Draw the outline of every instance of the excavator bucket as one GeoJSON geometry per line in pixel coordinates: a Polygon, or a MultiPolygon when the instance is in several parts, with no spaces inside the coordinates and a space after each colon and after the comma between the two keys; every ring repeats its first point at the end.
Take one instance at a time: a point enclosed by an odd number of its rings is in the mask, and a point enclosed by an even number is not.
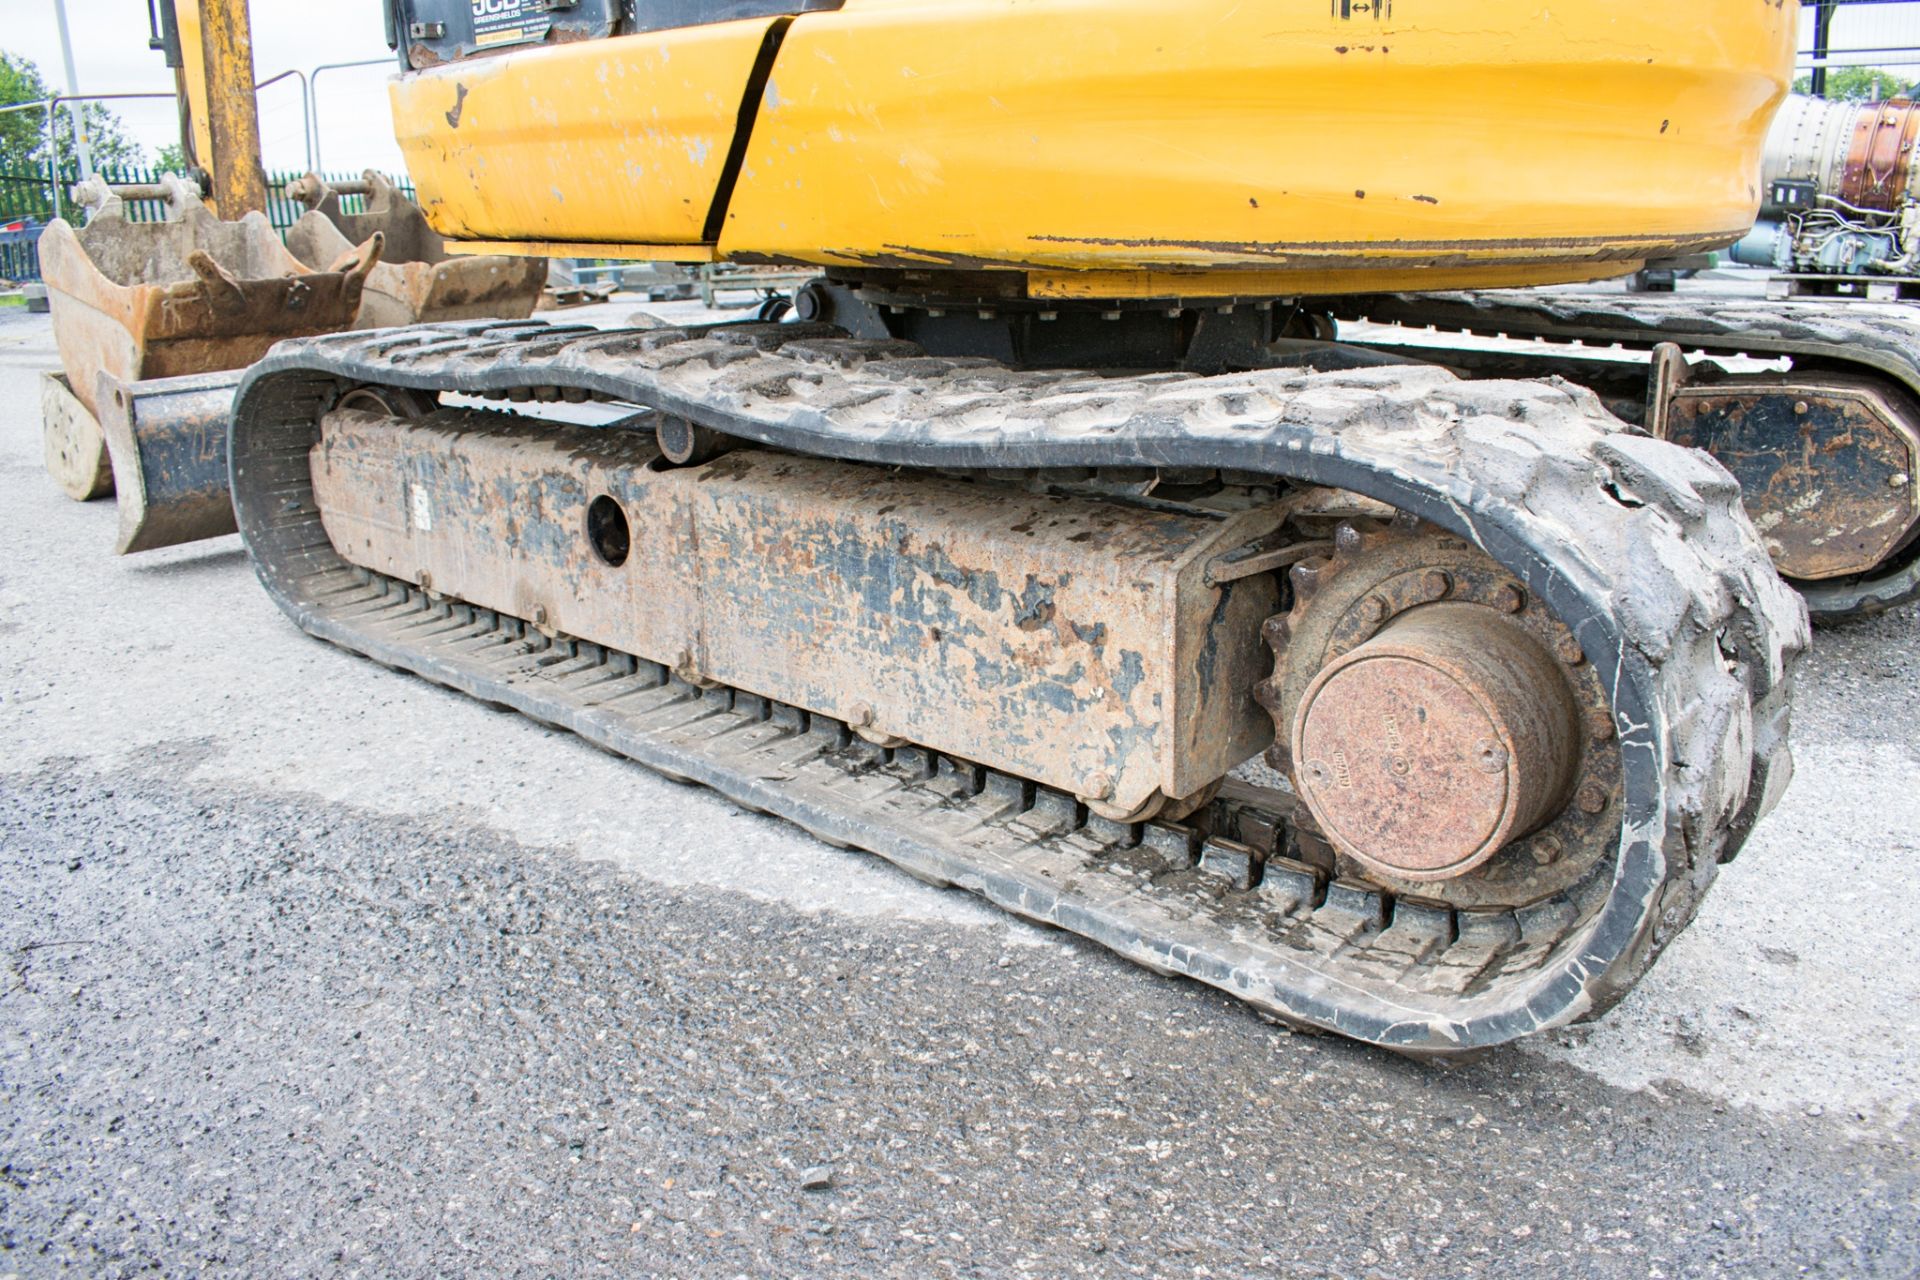
{"type": "Polygon", "coordinates": [[[287,245],[295,257],[314,270],[324,270],[353,256],[358,247],[377,235],[385,240],[381,261],[369,275],[354,328],[367,329],[436,321],[491,318],[524,319],[532,313],[546,278],[546,259],[497,255],[449,257],[442,238],[430,228],[420,208],[377,171],[368,170],[361,181],[331,186],[314,173],[290,185],[287,192],[310,209],[288,232],[287,245]],[[342,197],[363,196],[365,212],[346,212],[342,197]]]}
{"type": "Polygon", "coordinates": [[[228,416],[242,370],[229,370],[128,383],[102,372],[95,397],[100,407],[99,428],[106,440],[118,502],[119,524],[116,554],[126,554],[202,540],[235,532],[237,527],[229,492],[227,438],[228,416]]]}
{"type": "Polygon", "coordinates": [[[100,423],[76,395],[64,373],[45,373],[42,378],[43,429],[45,466],[64,492],[76,501],[87,501],[114,493],[114,483],[100,423]]]}
{"type": "Polygon", "coordinates": [[[266,217],[256,211],[233,223],[214,218],[191,185],[171,176],[152,186],[112,188],[96,177],[76,188],[74,197],[93,213],[82,229],[56,219],[42,236],[40,252],[64,374],[43,384],[47,467],[68,494],[82,500],[117,490],[132,509],[123,512],[122,553],[229,533],[235,526],[225,500],[224,416],[203,393],[193,403],[195,449],[178,453],[182,382],[208,388],[207,375],[244,369],[282,338],[329,333],[351,326],[385,242],[377,235],[329,270],[313,271],[287,252],[266,217]],[[166,199],[170,214],[165,222],[139,223],[126,218],[125,196],[166,199]]]}

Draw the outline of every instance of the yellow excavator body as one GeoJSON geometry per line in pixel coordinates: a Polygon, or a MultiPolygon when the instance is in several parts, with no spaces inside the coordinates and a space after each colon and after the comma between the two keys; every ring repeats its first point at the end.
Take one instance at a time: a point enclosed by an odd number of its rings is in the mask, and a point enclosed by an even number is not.
{"type": "Polygon", "coordinates": [[[399,76],[391,89],[397,136],[434,229],[479,251],[1025,273],[1030,296],[1291,295],[1548,283],[1626,273],[1648,260],[1719,248],[1745,233],[1759,205],[1761,143],[1792,66],[1797,7],[1744,0],[1697,0],[1680,20],[1670,8],[1589,0],[1548,5],[1477,0],[1303,0],[1270,6],[1211,0],[1172,6],[1157,0],[849,0],[839,9],[504,50],[399,76]]]}

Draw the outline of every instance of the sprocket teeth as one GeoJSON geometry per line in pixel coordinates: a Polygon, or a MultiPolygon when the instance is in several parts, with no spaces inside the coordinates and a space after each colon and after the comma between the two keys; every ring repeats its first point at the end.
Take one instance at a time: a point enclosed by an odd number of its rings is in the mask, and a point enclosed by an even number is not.
{"type": "Polygon", "coordinates": [[[1304,600],[1311,597],[1320,587],[1325,562],[1297,563],[1291,570],[1289,577],[1297,598],[1304,600]]]}
{"type": "Polygon", "coordinates": [[[1336,530],[1334,540],[1336,554],[1345,559],[1353,559],[1361,554],[1365,546],[1365,539],[1360,530],[1350,523],[1341,523],[1336,530]]]}
{"type": "Polygon", "coordinates": [[[1269,711],[1275,710],[1281,701],[1281,690],[1272,679],[1258,681],[1253,688],[1253,697],[1258,704],[1269,711]]]}
{"type": "Polygon", "coordinates": [[[1292,624],[1289,616],[1276,614],[1266,619],[1262,626],[1262,638],[1269,647],[1277,652],[1287,644],[1291,635],[1292,624]]]}
{"type": "Polygon", "coordinates": [[[1267,749],[1264,756],[1266,763],[1276,771],[1286,776],[1291,776],[1293,761],[1290,748],[1277,738],[1267,749]]]}

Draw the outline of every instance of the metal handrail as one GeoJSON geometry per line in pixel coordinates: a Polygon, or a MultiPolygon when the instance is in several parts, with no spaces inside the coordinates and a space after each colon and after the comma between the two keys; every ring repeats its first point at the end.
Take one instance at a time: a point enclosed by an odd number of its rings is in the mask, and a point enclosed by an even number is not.
{"type": "MultiPolygon", "coordinates": [[[[48,142],[48,176],[54,216],[61,216],[58,138],[54,123],[59,104],[121,100],[178,100],[178,94],[157,92],[132,92],[78,95],[57,93],[43,99],[0,107],[0,115],[41,108],[46,112],[46,134],[48,142]]],[[[304,148],[309,172],[315,168],[317,133],[313,118],[314,104],[308,72],[292,68],[253,85],[255,93],[289,78],[296,78],[300,81],[304,148]]],[[[74,124],[76,131],[83,126],[77,115],[74,124]]],[[[343,66],[364,64],[333,64],[343,66]]]]}
{"type": "Polygon", "coordinates": [[[324,71],[391,64],[390,57],[357,61],[323,64],[311,69],[308,80],[313,119],[312,136],[312,146],[309,158],[309,171],[318,171],[321,161],[321,148],[318,133],[318,117],[317,96],[319,76],[324,71]]]}
{"type": "Polygon", "coordinates": [[[303,138],[307,171],[313,171],[315,163],[315,139],[316,131],[313,115],[313,105],[308,74],[298,69],[291,69],[259,82],[254,87],[256,101],[260,91],[290,77],[300,80],[301,103],[303,118],[303,138]]]}
{"type": "MultiPolygon", "coordinates": [[[[48,143],[48,177],[52,200],[52,210],[56,217],[61,215],[61,199],[59,173],[59,150],[56,123],[58,103],[138,99],[175,99],[174,93],[149,93],[76,94],[57,94],[35,102],[0,108],[0,112],[44,107],[46,114],[45,130],[48,143]]],[[[84,126],[76,113],[74,123],[76,133],[84,126]]]]}

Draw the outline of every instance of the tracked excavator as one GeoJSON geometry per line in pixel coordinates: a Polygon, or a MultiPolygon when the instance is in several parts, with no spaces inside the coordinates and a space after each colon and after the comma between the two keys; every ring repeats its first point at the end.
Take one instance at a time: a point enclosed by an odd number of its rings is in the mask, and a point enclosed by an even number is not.
{"type": "MultiPolygon", "coordinates": [[[[606,329],[538,322],[433,324],[284,341],[246,373],[233,405],[229,456],[236,517],[263,584],[293,620],[319,638],[582,736],[604,748],[1166,972],[1216,985],[1277,1019],[1420,1055],[1463,1054],[1602,1013],[1643,975],[1787,784],[1790,667],[1808,640],[1806,609],[1776,571],[1727,468],[1694,448],[1731,414],[1907,431],[1916,335],[1835,318],[1471,292],[1592,280],[1737,241],[1755,220],[1762,140],[1792,64],[1794,4],[1698,0],[1681,19],[1659,6],[1466,0],[1102,0],[389,0],[394,126],[427,217],[452,252],[767,264],[815,271],[785,320],[606,329]],[[1541,339],[1519,355],[1343,337],[1353,318],[1541,339]],[[1706,368],[1733,352],[1781,365],[1759,375],[1706,368]]],[[[1913,523],[1842,565],[1855,598],[1870,596],[1909,546],[1913,523]]]]}

